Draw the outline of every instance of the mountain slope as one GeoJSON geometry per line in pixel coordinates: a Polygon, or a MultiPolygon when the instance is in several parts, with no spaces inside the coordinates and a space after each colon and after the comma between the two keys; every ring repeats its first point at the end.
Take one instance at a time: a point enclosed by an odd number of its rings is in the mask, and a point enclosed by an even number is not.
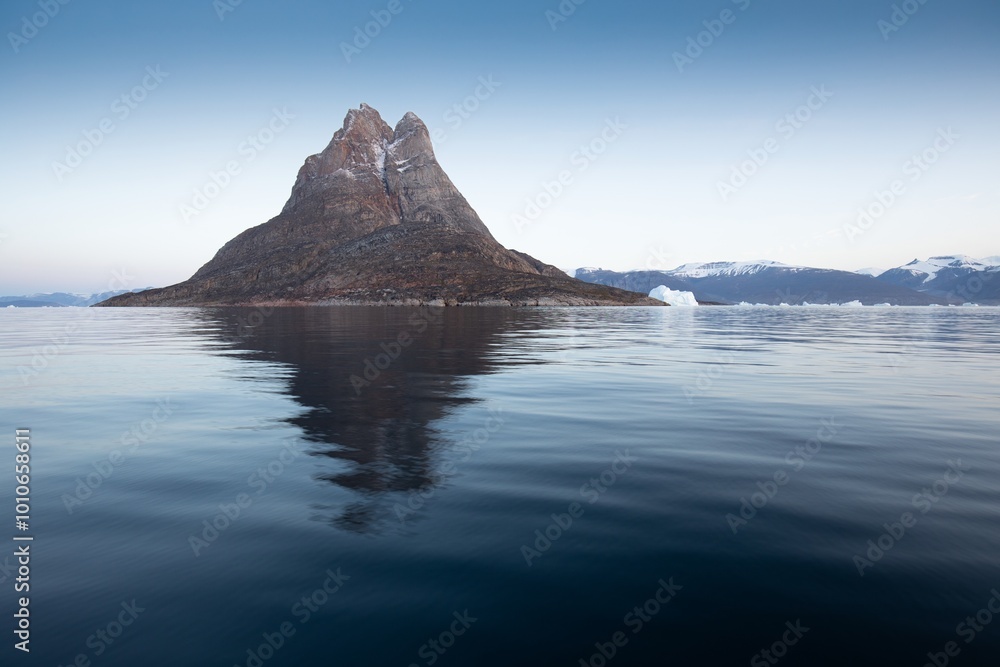
{"type": "Polygon", "coordinates": [[[299,171],[289,199],[278,216],[235,237],[187,281],[165,288],[117,297],[100,304],[106,306],[171,306],[186,305],[366,303],[377,304],[618,305],[661,305],[653,300],[626,291],[583,283],[531,257],[501,247],[437,162],[425,124],[410,112],[392,129],[375,110],[365,104],[348,112],[344,124],[321,153],[308,157],[299,171]]]}

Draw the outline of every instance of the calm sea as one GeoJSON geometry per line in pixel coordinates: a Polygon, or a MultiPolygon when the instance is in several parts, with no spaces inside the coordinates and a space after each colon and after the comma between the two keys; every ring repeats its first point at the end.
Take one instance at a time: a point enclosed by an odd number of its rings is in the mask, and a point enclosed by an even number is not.
{"type": "Polygon", "coordinates": [[[314,308],[310,309],[10,309],[0,312],[4,447],[0,456],[0,540],[30,533],[30,657],[13,649],[16,566],[13,540],[0,550],[2,665],[189,666],[344,665],[348,666],[861,665],[998,665],[1000,653],[1000,308],[405,309],[314,308]],[[29,531],[14,528],[14,428],[30,428],[32,489],[29,531]]]}

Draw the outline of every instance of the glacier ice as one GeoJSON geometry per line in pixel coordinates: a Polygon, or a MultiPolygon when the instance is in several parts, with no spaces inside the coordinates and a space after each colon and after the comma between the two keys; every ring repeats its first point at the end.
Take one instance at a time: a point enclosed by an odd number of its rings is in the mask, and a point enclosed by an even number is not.
{"type": "Polygon", "coordinates": [[[672,306],[698,306],[697,300],[692,292],[673,290],[663,285],[661,285],[650,291],[649,296],[664,302],[672,306]]]}

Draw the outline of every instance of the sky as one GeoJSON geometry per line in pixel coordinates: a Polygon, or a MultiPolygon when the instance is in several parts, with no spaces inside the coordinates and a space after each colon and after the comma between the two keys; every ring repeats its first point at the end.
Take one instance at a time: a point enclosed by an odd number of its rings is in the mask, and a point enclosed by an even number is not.
{"type": "Polygon", "coordinates": [[[6,0],[0,9],[1,57],[4,211],[0,223],[0,295],[162,286],[186,280],[230,238],[280,212],[304,158],[323,149],[348,112],[365,101],[392,125],[411,110],[430,127],[439,162],[500,242],[562,268],[669,269],[688,262],[763,259],[834,269],[888,268],[933,255],[961,253],[977,257],[1000,255],[998,157],[1000,153],[1000,5],[993,0],[820,1],[804,0],[542,0],[472,3],[443,0],[176,0],[171,3],[69,0],[6,0]]]}

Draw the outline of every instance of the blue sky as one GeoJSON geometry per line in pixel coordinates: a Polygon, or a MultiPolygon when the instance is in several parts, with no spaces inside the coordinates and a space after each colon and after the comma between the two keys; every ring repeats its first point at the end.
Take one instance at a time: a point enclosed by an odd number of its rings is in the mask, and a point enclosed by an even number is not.
{"type": "Polygon", "coordinates": [[[671,268],[684,262],[759,259],[843,269],[892,266],[936,254],[1000,255],[996,156],[1000,150],[1000,38],[1000,4],[983,0],[842,1],[738,0],[662,2],[536,1],[476,4],[428,0],[320,1],[185,0],[169,3],[8,0],[0,11],[5,36],[0,63],[5,210],[0,226],[0,293],[101,290],[123,269],[134,287],[175,283],[187,278],[232,236],[279,213],[304,157],[323,149],[349,109],[366,101],[392,125],[408,110],[417,113],[436,134],[438,159],[500,242],[562,267],[671,268]],[[195,201],[205,205],[194,216],[183,213],[195,201]],[[366,27],[374,36],[351,44],[366,27]],[[239,172],[220,178],[229,163],[239,172]]]}

